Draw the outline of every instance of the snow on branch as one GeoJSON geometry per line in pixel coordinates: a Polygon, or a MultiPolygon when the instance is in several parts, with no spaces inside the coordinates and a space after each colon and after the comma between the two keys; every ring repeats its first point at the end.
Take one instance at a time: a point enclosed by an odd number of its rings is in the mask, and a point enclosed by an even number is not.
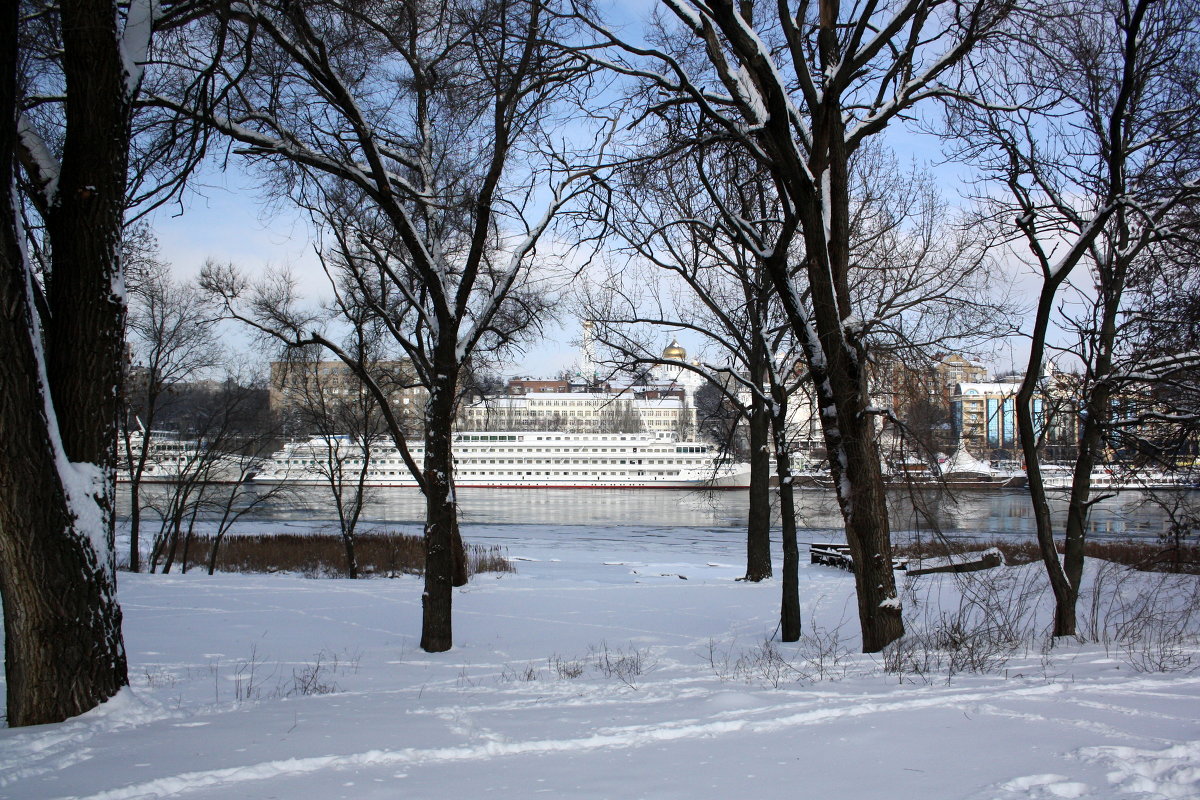
{"type": "Polygon", "coordinates": [[[119,43],[119,50],[125,74],[126,100],[132,101],[139,89],[144,73],[144,66],[148,56],[156,10],[156,0],[130,0],[124,28],[119,43]]]}
{"type": "Polygon", "coordinates": [[[26,115],[22,114],[18,119],[18,139],[22,150],[20,154],[22,162],[37,186],[41,199],[46,206],[54,205],[57,198],[60,169],[59,162],[40,135],[34,128],[26,115]]]}

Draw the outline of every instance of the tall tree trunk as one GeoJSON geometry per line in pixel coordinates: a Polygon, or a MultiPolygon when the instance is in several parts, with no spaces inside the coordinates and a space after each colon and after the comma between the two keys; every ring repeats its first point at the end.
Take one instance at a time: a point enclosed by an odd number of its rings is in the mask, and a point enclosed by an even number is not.
{"type": "MultiPolygon", "coordinates": [[[[822,428],[854,568],[864,652],[877,652],[903,634],[903,621],[891,563],[890,532],[873,418],[870,407],[866,349],[856,326],[849,282],[849,167],[842,99],[830,88],[813,114],[811,150],[806,164],[797,162],[790,120],[771,117],[764,126],[763,139],[775,158],[774,178],[792,198],[805,247],[805,269],[811,314],[801,303],[786,247],[778,247],[763,263],[806,358],[816,388],[822,428]]],[[[831,65],[837,61],[836,3],[821,0],[819,42],[822,63],[831,65]]]]}
{"type": "Polygon", "coordinates": [[[342,537],[347,566],[347,576],[351,579],[357,579],[359,575],[359,570],[356,557],[355,548],[355,536],[353,531],[343,531],[342,537]]]}
{"type": "Polygon", "coordinates": [[[141,569],[140,550],[140,527],[141,519],[140,496],[140,480],[135,480],[131,477],[129,488],[130,500],[131,504],[129,521],[130,537],[128,568],[130,572],[138,573],[141,569]]]}
{"type": "MultiPolygon", "coordinates": [[[[1105,445],[1104,432],[1112,417],[1112,388],[1109,381],[1113,370],[1113,352],[1117,335],[1117,316],[1123,294],[1125,279],[1125,264],[1114,254],[1110,263],[1101,266],[1100,294],[1101,318],[1095,341],[1095,361],[1090,367],[1090,384],[1085,400],[1085,413],[1079,439],[1079,450],[1073,476],[1064,539],[1063,571],[1069,590],[1056,607],[1055,636],[1076,635],[1076,609],[1083,575],[1084,553],[1091,502],[1092,473],[1099,462],[1101,452],[1105,445]]],[[[1122,236],[1118,249],[1122,249],[1128,242],[1122,236]]],[[[1115,216],[1119,224],[1123,222],[1120,210],[1115,216]]]]}
{"type": "Polygon", "coordinates": [[[12,155],[16,150],[16,71],[18,3],[6,3],[0,17],[0,154],[4,154],[6,175],[0,205],[0,428],[0,596],[4,604],[7,719],[11,726],[57,722],[83,712],[108,699],[128,683],[113,559],[116,429],[122,354],[123,284],[115,250],[123,211],[129,106],[117,47],[116,12],[112,4],[94,1],[62,3],[63,58],[67,95],[66,133],[55,209],[48,223],[53,261],[46,300],[53,313],[39,341],[34,315],[33,282],[24,260],[12,179],[12,155]]]}
{"type": "Polygon", "coordinates": [[[757,392],[752,394],[750,416],[748,422],[750,445],[750,480],[747,528],[746,571],[744,580],[757,582],[772,577],[770,538],[771,512],[770,421],[765,402],[757,392]]]}
{"type": "Polygon", "coordinates": [[[862,408],[858,426],[843,443],[848,464],[837,481],[839,499],[846,524],[846,536],[853,560],[864,652],[877,652],[902,635],[904,631],[892,565],[890,534],[885,492],[872,419],[862,408]]]}
{"type": "Polygon", "coordinates": [[[774,392],[777,411],[772,420],[772,430],[780,499],[783,561],[783,571],[780,626],[782,642],[791,642],[800,640],[802,630],[798,575],[799,561],[797,526],[794,501],[794,484],[786,438],[786,399],[781,392],[774,392]]]}
{"type": "MultiPolygon", "coordinates": [[[[873,416],[869,411],[869,393],[866,371],[866,353],[851,331],[843,327],[838,286],[833,275],[844,270],[820,266],[820,259],[809,257],[808,272],[814,309],[811,321],[792,288],[785,258],[777,255],[765,262],[792,327],[804,345],[806,358],[815,385],[821,422],[837,497],[853,562],[864,652],[877,652],[904,634],[903,624],[892,565],[890,530],[873,416]]],[[[824,240],[823,230],[811,233],[815,239],[824,240]]],[[[823,225],[822,221],[805,220],[809,224],[823,225]]]]}
{"type": "MultiPolygon", "coordinates": [[[[1038,373],[1035,365],[1039,365],[1045,341],[1045,327],[1039,316],[1032,339],[1029,368],[1016,397],[1017,426],[1024,460],[1039,550],[1056,604],[1054,628],[1054,636],[1074,635],[1076,628],[1075,601],[1076,594],[1064,572],[1054,540],[1053,522],[1037,450],[1037,435],[1033,419],[1032,404],[1038,373]]],[[[1054,299],[1054,291],[1043,288],[1040,305],[1046,309],[1046,320],[1054,299]]]]}
{"type": "MultiPolygon", "coordinates": [[[[130,108],[123,100],[126,91],[124,73],[116,44],[118,37],[114,4],[100,0],[78,0],[62,3],[67,119],[57,203],[52,205],[46,222],[53,252],[51,272],[46,282],[48,307],[62,311],[45,324],[47,371],[58,419],[64,447],[70,461],[114,466],[121,377],[123,373],[125,304],[123,275],[118,258],[120,233],[123,222],[130,108]]],[[[110,519],[115,484],[109,484],[103,493],[110,519]]]]}
{"type": "Polygon", "coordinates": [[[423,473],[426,504],[426,519],[424,538],[426,562],[422,601],[423,611],[421,646],[426,652],[445,652],[453,646],[451,605],[455,574],[457,517],[456,501],[453,482],[452,427],[457,378],[452,359],[446,359],[450,364],[434,365],[440,380],[431,388],[427,406],[423,473]]]}

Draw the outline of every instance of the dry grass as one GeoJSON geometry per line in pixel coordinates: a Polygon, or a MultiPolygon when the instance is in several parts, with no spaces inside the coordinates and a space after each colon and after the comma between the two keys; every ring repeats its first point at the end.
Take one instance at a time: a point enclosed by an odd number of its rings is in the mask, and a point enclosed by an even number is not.
{"type": "MultiPolygon", "coordinates": [[[[1200,573],[1200,547],[1192,546],[1174,548],[1150,541],[1093,541],[1085,542],[1085,556],[1128,566],[1142,571],[1200,573]]],[[[1040,561],[1040,551],[1035,540],[1018,541],[1002,539],[989,541],[929,538],[918,541],[898,542],[893,545],[893,556],[914,559],[926,559],[996,548],[1003,554],[1007,565],[1018,565],[1040,561]]],[[[1058,552],[1064,551],[1060,542],[1058,552]]]]}
{"type": "MultiPolygon", "coordinates": [[[[222,540],[216,564],[217,570],[227,572],[260,573],[291,572],[313,577],[343,577],[347,574],[345,549],[340,536],[331,534],[278,534],[274,535],[228,536],[222,540]]],[[[355,536],[355,552],[361,577],[394,577],[407,574],[424,574],[424,544],[421,536],[388,531],[355,536]]],[[[508,559],[506,549],[500,546],[467,546],[468,572],[474,574],[485,572],[516,572],[515,565],[508,559]]],[[[192,540],[190,569],[205,569],[213,541],[207,537],[197,537],[192,540]]]]}

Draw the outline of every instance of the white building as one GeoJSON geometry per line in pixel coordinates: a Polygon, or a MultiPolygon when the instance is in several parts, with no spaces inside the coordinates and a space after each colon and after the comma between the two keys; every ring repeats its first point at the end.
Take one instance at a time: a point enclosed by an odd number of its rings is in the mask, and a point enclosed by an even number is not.
{"type": "Polygon", "coordinates": [[[559,430],[567,432],[674,432],[684,436],[695,428],[695,409],[682,398],[654,393],[628,394],[589,392],[546,392],[489,398],[464,406],[459,414],[460,430],[559,430]]]}

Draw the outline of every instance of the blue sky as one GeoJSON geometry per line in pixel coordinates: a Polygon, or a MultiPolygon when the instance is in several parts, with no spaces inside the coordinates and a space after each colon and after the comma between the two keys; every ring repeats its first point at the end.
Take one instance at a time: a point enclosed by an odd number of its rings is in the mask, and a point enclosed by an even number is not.
{"type": "MultiPolygon", "coordinates": [[[[313,251],[313,232],[306,218],[286,203],[267,204],[259,179],[243,171],[237,157],[230,160],[227,173],[210,166],[194,184],[195,190],[186,198],[182,214],[177,205],[160,210],[152,220],[165,259],[173,264],[180,277],[194,277],[206,260],[230,261],[252,274],[271,268],[286,267],[299,278],[303,292],[315,300],[327,295],[327,282],[313,251]]],[[[579,325],[573,319],[548,328],[546,339],[505,370],[509,374],[551,376],[578,362],[579,325]]],[[[939,142],[934,137],[913,133],[896,126],[886,134],[902,165],[911,161],[935,171],[949,202],[954,203],[964,188],[962,167],[944,164],[939,142]]],[[[622,0],[614,4],[613,21],[627,24],[651,9],[651,3],[622,0]]],[[[1023,358],[1025,350],[1021,341],[1002,346],[992,359],[1000,370],[1023,358]]],[[[1036,288],[1036,280],[1020,279],[1017,286],[1027,295],[1036,288]]],[[[235,342],[234,347],[247,347],[247,342],[235,342]]],[[[671,337],[665,334],[664,346],[671,337]]]]}

